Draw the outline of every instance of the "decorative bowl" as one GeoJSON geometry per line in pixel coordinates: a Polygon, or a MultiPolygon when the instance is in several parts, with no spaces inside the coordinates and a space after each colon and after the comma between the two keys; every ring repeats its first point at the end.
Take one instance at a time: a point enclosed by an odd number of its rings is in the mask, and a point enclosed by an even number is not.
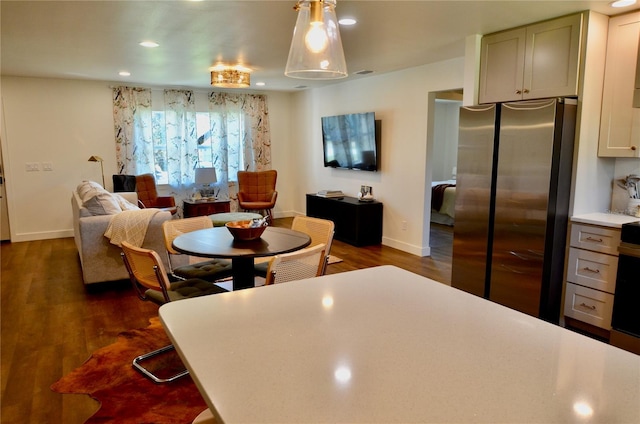
{"type": "Polygon", "coordinates": [[[225,225],[236,241],[247,241],[254,240],[260,238],[266,228],[267,224],[256,227],[251,227],[253,220],[245,220],[241,221],[235,221],[226,223],[225,225]]]}

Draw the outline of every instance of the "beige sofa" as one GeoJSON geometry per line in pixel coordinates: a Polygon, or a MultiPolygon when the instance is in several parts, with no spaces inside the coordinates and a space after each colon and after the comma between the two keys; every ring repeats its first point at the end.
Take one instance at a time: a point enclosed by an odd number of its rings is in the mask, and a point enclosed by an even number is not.
{"type": "MultiPolygon", "coordinates": [[[[118,246],[111,244],[108,238],[104,236],[106,230],[113,215],[93,215],[84,205],[76,189],[72,195],[71,199],[73,214],[74,236],[81,263],[84,283],[89,284],[101,282],[128,279],[129,277],[120,255],[121,250],[118,246]]],[[[160,254],[166,269],[169,269],[168,260],[163,238],[162,223],[172,218],[171,212],[159,211],[150,221],[142,247],[154,250],[160,254]]],[[[130,193],[117,193],[133,204],[137,204],[137,195],[134,191],[130,193]]]]}

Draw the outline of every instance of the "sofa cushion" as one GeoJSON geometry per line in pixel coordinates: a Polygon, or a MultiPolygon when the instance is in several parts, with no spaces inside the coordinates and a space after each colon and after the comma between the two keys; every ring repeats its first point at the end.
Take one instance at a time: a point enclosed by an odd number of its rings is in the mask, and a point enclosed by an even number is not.
{"type": "Polygon", "coordinates": [[[76,190],[82,202],[83,203],[87,201],[99,193],[108,193],[104,188],[97,183],[92,181],[83,181],[77,186],[76,190]]]}
{"type": "Polygon", "coordinates": [[[135,210],[140,209],[138,206],[132,203],[126,199],[122,196],[114,193],[113,196],[115,198],[119,205],[122,211],[131,210],[135,210]]]}
{"type": "Polygon", "coordinates": [[[105,192],[107,193],[99,193],[95,195],[88,200],[83,203],[83,206],[93,215],[111,215],[116,214],[122,212],[122,209],[119,204],[115,197],[110,194],[111,193],[105,192]]]}

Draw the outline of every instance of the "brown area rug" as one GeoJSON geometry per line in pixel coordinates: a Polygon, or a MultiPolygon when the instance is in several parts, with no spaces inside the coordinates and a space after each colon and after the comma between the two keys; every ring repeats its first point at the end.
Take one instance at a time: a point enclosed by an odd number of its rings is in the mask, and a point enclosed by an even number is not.
{"type": "MultiPolygon", "coordinates": [[[[95,351],[84,364],[53,384],[50,388],[55,392],[69,394],[87,394],[101,403],[101,408],[85,423],[190,423],[207,407],[191,378],[187,376],[170,383],[156,384],[143,376],[131,366],[134,357],[170,344],[169,340],[158,318],[154,317],[147,328],[126,331],[120,334],[115,343],[95,351]]],[[[173,351],[149,366],[161,369],[170,368],[184,368],[177,354],[173,351]]]]}

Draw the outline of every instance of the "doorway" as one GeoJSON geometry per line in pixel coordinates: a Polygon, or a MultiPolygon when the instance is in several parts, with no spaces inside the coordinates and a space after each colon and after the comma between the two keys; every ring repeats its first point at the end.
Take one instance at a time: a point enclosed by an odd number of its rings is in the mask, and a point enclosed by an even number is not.
{"type": "Polygon", "coordinates": [[[6,198],[5,182],[4,171],[4,166],[2,156],[2,139],[0,136],[0,241],[10,240],[11,236],[10,231],[8,215],[8,210],[6,198]]]}
{"type": "Polygon", "coordinates": [[[455,217],[454,209],[455,203],[455,187],[457,167],[458,133],[459,110],[463,103],[463,89],[457,89],[433,93],[429,97],[430,122],[432,122],[431,129],[427,142],[428,146],[427,150],[428,154],[426,169],[427,179],[426,189],[431,190],[427,197],[431,199],[431,207],[425,207],[424,226],[429,229],[429,248],[447,251],[452,251],[453,228],[455,217]]]}

